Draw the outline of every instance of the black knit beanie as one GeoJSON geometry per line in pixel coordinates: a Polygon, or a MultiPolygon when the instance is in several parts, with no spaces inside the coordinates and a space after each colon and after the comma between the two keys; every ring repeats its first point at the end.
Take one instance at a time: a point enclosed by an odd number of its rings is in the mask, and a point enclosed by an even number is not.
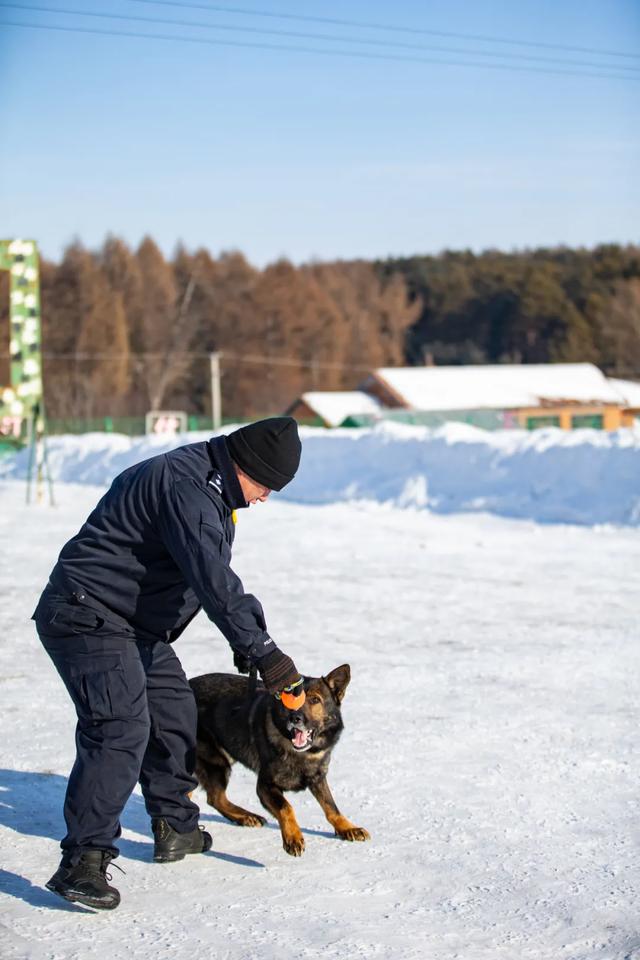
{"type": "Polygon", "coordinates": [[[279,491],[293,479],[298,468],[301,454],[301,443],[298,435],[297,422],[292,417],[274,417],[252,423],[229,434],[226,439],[229,453],[234,462],[254,481],[267,487],[272,490],[279,491]]]}

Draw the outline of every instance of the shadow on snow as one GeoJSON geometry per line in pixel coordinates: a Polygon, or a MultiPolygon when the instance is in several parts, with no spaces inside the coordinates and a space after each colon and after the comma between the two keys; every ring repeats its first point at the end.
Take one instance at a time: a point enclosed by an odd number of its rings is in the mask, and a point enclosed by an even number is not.
{"type": "MultiPolygon", "coordinates": [[[[62,813],[67,783],[67,778],[58,774],[0,769],[0,824],[19,834],[56,840],[60,840],[66,831],[62,813]]],[[[149,818],[142,797],[135,794],[130,797],[123,813],[121,822],[123,829],[150,836],[148,842],[122,838],[116,842],[122,854],[126,859],[152,863],[152,842],[149,818]]],[[[82,906],[66,902],[48,891],[33,884],[27,878],[0,868],[0,891],[36,907],[79,912],[88,912],[82,906]]],[[[261,862],[244,857],[212,850],[208,855],[228,863],[246,867],[265,867],[261,862]]],[[[208,815],[206,820],[227,824],[223,817],[208,815]]],[[[50,873],[54,872],[57,863],[52,861],[50,873]]]]}

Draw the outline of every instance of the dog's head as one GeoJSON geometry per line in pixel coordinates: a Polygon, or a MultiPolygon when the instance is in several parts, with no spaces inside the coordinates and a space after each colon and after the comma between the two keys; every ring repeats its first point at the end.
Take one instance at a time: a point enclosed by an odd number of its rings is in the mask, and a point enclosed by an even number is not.
{"type": "Polygon", "coordinates": [[[297,711],[288,710],[278,701],[274,717],[278,730],[290,743],[295,752],[301,753],[314,748],[318,750],[330,748],[335,744],[343,728],[340,706],[350,680],[350,668],[347,663],[336,668],[326,676],[320,678],[304,677],[304,685],[306,697],[304,705],[297,711]]]}

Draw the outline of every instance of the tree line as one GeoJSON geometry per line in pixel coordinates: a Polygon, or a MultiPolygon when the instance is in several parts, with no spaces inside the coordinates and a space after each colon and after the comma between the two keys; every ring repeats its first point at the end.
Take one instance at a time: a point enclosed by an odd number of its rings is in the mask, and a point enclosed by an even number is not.
{"type": "Polygon", "coordinates": [[[420,316],[407,332],[404,348],[407,364],[513,363],[594,362],[608,374],[640,379],[640,246],[601,245],[592,250],[561,248],[505,253],[491,250],[478,255],[465,251],[382,261],[376,265],[382,277],[401,275],[406,281],[410,299],[421,303],[420,316]]]}
{"type": "MultiPolygon", "coordinates": [[[[439,255],[375,261],[343,261],[296,266],[284,259],[258,270],[237,251],[214,257],[204,249],[191,253],[181,247],[168,260],[150,237],[133,250],[117,237],[108,237],[100,249],[90,252],[78,241],[67,247],[59,263],[42,260],[41,285],[45,397],[49,417],[83,417],[139,415],[150,409],[171,408],[202,414],[210,412],[209,353],[221,351],[224,415],[247,418],[281,412],[301,393],[311,390],[354,389],[375,367],[396,365],[594,361],[608,373],[640,379],[640,247],[609,245],[589,250],[556,249],[501,253],[445,252],[439,255]]],[[[7,276],[0,278],[0,309],[6,320],[8,309],[7,276]]],[[[8,369],[1,369],[0,383],[8,382],[8,369]]]]}

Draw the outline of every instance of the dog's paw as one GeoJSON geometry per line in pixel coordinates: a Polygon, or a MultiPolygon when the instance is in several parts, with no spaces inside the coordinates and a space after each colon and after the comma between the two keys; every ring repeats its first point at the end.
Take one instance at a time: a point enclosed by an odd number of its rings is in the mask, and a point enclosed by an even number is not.
{"type": "Polygon", "coordinates": [[[238,824],[244,827],[263,827],[267,822],[265,818],[257,814],[248,812],[236,820],[238,824]]]}
{"type": "Polygon", "coordinates": [[[305,847],[305,841],[301,834],[297,834],[290,837],[283,837],[283,848],[289,855],[298,857],[303,855],[305,847]]]}
{"type": "Polygon", "coordinates": [[[367,830],[363,828],[354,826],[350,826],[349,828],[338,830],[336,830],[336,835],[341,839],[348,841],[366,841],[371,839],[367,830]]]}

